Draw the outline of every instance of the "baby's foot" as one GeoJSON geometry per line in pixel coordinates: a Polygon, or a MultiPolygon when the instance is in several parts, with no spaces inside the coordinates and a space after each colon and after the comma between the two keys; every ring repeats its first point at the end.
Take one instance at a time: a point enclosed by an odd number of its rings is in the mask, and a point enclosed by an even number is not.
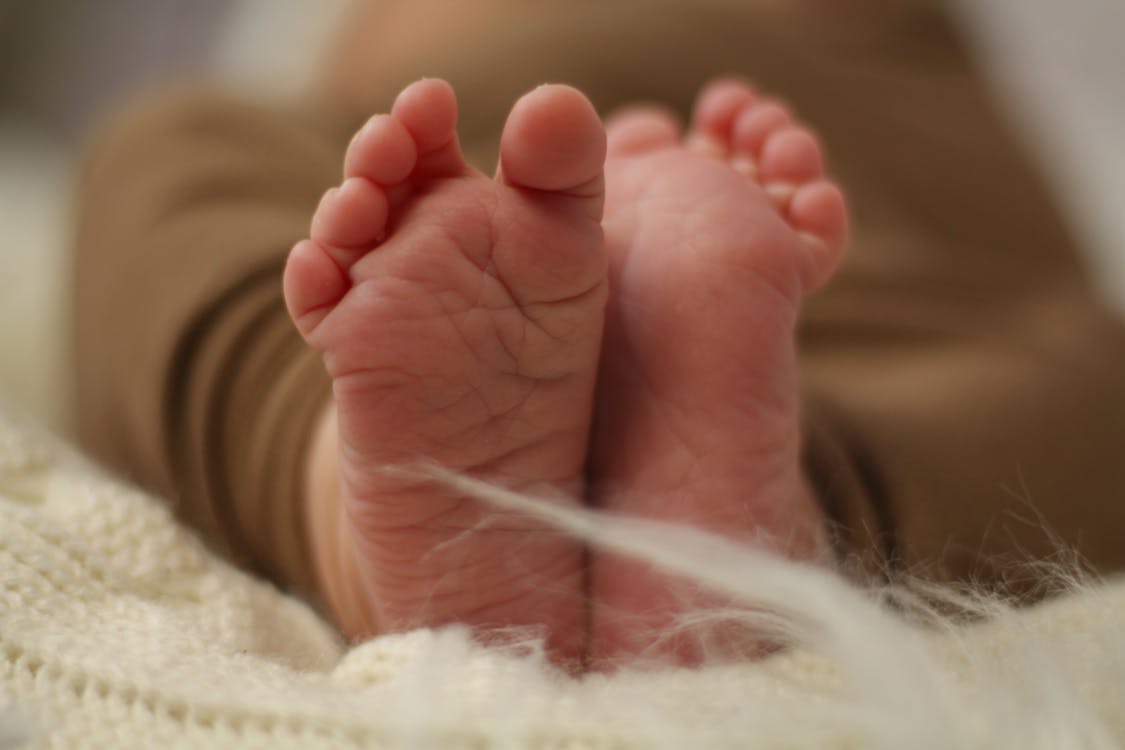
{"type": "Polygon", "coordinates": [[[385,470],[425,461],[516,488],[559,491],[569,502],[580,504],[607,288],[602,233],[604,131],[590,103],[575,90],[557,85],[539,88],[515,104],[502,137],[500,174],[494,180],[466,166],[455,135],[456,99],[448,83],[428,79],[404,89],[389,115],[376,116],[356,135],[346,155],[344,184],[326,194],[313,220],[311,238],[295,246],[286,269],[285,296],[300,333],[322,354],[333,383],[338,432],[341,497],[338,542],[356,580],[329,583],[359,597],[364,626],[387,631],[459,621],[484,628],[545,624],[552,653],[563,660],[580,654],[584,638],[582,545],[522,516],[505,515],[434,484],[385,470]]]}
{"type": "MultiPolygon", "coordinates": [[[[605,231],[613,294],[608,309],[591,464],[595,503],[608,510],[693,525],[739,540],[762,542],[785,554],[801,559],[828,559],[826,524],[798,466],[800,444],[794,333],[802,297],[826,281],[840,261],[848,229],[844,201],[839,188],[824,179],[818,139],[792,121],[786,110],[740,83],[725,81],[708,87],[698,101],[690,135],[684,140],[674,119],[658,111],[638,110],[622,114],[610,122],[605,231]]],[[[677,616],[699,604],[716,605],[667,580],[642,564],[602,554],[594,559],[592,581],[594,602],[593,653],[598,662],[635,654],[670,655],[685,663],[698,662],[721,631],[698,630],[668,635],[677,616]]]]}

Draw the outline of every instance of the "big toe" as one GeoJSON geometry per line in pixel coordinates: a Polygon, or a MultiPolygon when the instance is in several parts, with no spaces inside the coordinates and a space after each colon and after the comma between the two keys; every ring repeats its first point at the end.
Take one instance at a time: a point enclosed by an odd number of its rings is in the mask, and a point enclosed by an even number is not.
{"type": "Polygon", "coordinates": [[[563,85],[544,85],[523,96],[512,108],[501,139],[501,175],[506,182],[517,187],[571,194],[576,197],[600,199],[604,189],[602,177],[606,151],[606,137],[601,120],[589,100],[579,90],[563,85]]]}

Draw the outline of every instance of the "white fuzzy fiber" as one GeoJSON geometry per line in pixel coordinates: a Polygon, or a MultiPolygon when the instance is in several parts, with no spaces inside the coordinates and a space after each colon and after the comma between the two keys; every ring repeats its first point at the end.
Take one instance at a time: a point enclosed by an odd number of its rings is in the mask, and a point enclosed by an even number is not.
{"type": "Polygon", "coordinates": [[[531,641],[482,648],[461,628],[383,636],[349,649],[304,605],[216,560],[156,502],[97,473],[54,443],[0,418],[0,747],[55,748],[107,747],[434,748],[615,748],[1125,748],[1125,583],[1093,583],[1023,612],[952,593],[942,596],[987,618],[972,625],[940,619],[924,603],[941,597],[859,591],[827,571],[785,562],[685,529],[576,512],[446,476],[495,503],[541,515],[597,544],[641,557],[748,604],[740,618],[795,645],[766,659],[690,670],[646,669],[572,679],[549,669],[531,641]],[[16,739],[30,726],[30,739],[16,739]]]}

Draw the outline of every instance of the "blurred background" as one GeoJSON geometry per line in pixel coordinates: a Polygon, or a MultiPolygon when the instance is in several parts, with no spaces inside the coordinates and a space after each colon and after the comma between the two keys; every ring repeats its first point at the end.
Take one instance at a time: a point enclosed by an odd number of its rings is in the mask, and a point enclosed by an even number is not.
{"type": "Polygon", "coordinates": [[[252,90],[258,95],[290,96],[305,86],[320,48],[341,14],[346,0],[12,0],[0,0],[0,399],[23,407],[55,428],[66,431],[66,323],[68,312],[71,199],[77,161],[91,128],[126,99],[165,80],[205,77],[252,90]]]}
{"type": "MultiPolygon", "coordinates": [[[[0,398],[23,406],[56,428],[65,429],[65,322],[67,313],[70,200],[76,158],[87,132],[105,112],[136,91],[166,79],[201,76],[279,96],[290,95],[303,87],[347,0],[0,0],[0,398]]],[[[1010,117],[1050,177],[1058,199],[1087,250],[1100,291],[1108,301],[1125,314],[1125,43],[1125,2],[1119,0],[950,0],[1010,117]]]]}

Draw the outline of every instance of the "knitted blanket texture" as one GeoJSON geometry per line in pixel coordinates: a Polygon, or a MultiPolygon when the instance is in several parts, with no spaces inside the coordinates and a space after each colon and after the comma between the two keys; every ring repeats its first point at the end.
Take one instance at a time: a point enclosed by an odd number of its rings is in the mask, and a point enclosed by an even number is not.
{"type": "MultiPolygon", "coordinates": [[[[383,636],[349,648],[308,606],[216,559],[156,501],[92,468],[63,445],[13,418],[0,416],[0,747],[7,748],[545,748],[614,748],[1125,748],[1125,583],[1096,583],[1023,612],[996,605],[985,623],[912,625],[833,575],[746,554],[747,575],[731,584],[748,605],[793,600],[775,628],[788,629],[797,645],[763,660],[693,669],[639,669],[578,679],[557,673],[526,643],[486,649],[458,628],[383,636]]],[[[655,529],[659,543],[637,542],[637,554],[656,556],[678,537],[675,529],[655,529]]],[[[699,580],[709,582],[708,560],[699,559],[699,580]]]]}

